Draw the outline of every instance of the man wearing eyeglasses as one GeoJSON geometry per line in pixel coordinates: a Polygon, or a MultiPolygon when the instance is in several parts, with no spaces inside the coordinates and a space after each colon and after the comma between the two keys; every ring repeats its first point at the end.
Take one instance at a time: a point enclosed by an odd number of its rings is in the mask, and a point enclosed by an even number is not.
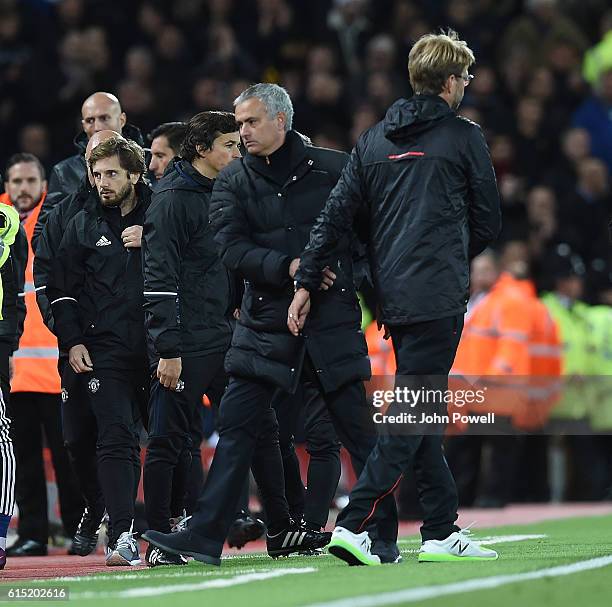
{"type": "MultiPolygon", "coordinates": [[[[481,127],[455,114],[471,77],[467,70],[475,61],[473,53],[454,31],[443,34],[427,34],[417,41],[409,55],[409,74],[415,96],[394,102],[383,120],[361,135],[337,184],[312,229],[295,277],[296,293],[288,312],[287,326],[296,337],[303,328],[310,309],[310,293],[317,290],[327,258],[340,238],[357,222],[367,225],[371,266],[379,305],[378,321],[392,338],[397,363],[396,387],[446,392],[447,380],[462,330],[469,286],[469,261],[497,237],[500,229],[500,205],[494,172],[481,127]]],[[[405,423],[385,425],[346,506],[338,517],[329,551],[352,565],[377,565],[381,561],[372,553],[367,528],[384,516],[379,507],[382,498],[395,490],[404,474],[414,474],[424,515],[420,561],[484,560],[497,558],[497,552],[481,548],[457,527],[457,490],[442,451],[446,402],[428,402],[419,408],[396,399],[385,413],[389,415],[411,413],[418,424],[407,418],[405,423]],[[432,426],[418,425],[421,415],[436,413],[442,421],[432,426]]]]}

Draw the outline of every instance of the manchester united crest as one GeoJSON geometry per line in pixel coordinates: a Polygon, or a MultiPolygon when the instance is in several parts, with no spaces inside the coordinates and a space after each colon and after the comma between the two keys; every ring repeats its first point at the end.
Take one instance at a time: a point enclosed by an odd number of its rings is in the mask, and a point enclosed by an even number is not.
{"type": "Polygon", "coordinates": [[[88,383],[88,387],[89,391],[93,394],[97,392],[99,389],[100,385],[100,381],[96,378],[92,378],[88,383]]]}

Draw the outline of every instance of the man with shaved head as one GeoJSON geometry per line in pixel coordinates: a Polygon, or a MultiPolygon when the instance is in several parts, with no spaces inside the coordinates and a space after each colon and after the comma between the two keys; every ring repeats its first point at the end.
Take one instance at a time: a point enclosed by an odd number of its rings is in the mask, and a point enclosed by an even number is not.
{"type": "MultiPolygon", "coordinates": [[[[96,458],[96,445],[97,427],[95,418],[88,404],[86,385],[81,376],[72,374],[68,379],[64,372],[67,365],[68,353],[61,350],[58,366],[62,384],[62,423],[64,439],[85,505],[85,510],[73,541],[71,552],[82,556],[90,554],[96,547],[99,529],[105,506],[98,480],[96,458]]],[[[50,211],[44,224],[36,224],[39,231],[35,246],[34,274],[37,302],[45,323],[50,330],[54,331],[54,322],[46,292],[46,286],[53,261],[69,222],[88,203],[94,185],[93,176],[87,170],[77,191],[64,198],[50,211]]],[[[120,136],[119,132],[111,130],[98,130],[91,135],[85,149],[84,158],[88,161],[94,148],[101,143],[111,138],[120,136]]]]}
{"type": "Polygon", "coordinates": [[[52,168],[48,184],[48,193],[39,217],[34,243],[51,209],[60,201],[67,196],[76,192],[87,172],[84,154],[88,142],[94,134],[106,130],[114,131],[143,146],[143,140],[139,129],[127,123],[127,118],[121,107],[119,100],[115,95],[105,92],[95,92],[84,100],[81,110],[81,123],[83,131],[76,136],[74,142],[79,152],[59,162],[52,168]]]}

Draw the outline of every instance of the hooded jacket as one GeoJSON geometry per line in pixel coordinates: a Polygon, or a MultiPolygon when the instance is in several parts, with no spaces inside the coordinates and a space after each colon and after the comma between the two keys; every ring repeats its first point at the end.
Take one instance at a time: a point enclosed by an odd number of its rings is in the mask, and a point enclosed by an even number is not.
{"type": "Polygon", "coordinates": [[[209,219],[210,200],[214,182],[197,172],[189,162],[175,157],[156,185],[151,205],[147,212],[143,235],[145,316],[150,359],[202,356],[226,351],[230,342],[232,327],[230,319],[235,306],[229,274],[220,262],[209,219]]]}
{"type": "Polygon", "coordinates": [[[497,237],[501,227],[499,199],[494,171],[482,131],[477,124],[456,115],[442,98],[436,95],[418,95],[408,99],[400,99],[390,107],[384,119],[361,135],[339,180],[312,231],[296,277],[297,283],[312,292],[318,288],[322,272],[335,245],[357,218],[368,242],[371,271],[380,306],[379,321],[393,325],[408,324],[453,316],[465,312],[469,286],[469,262],[497,237]]]}

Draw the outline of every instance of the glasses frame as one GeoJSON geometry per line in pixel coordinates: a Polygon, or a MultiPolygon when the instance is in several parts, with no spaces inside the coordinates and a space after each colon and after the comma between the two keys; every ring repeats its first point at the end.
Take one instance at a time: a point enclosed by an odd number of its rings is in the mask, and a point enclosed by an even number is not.
{"type": "Polygon", "coordinates": [[[466,86],[467,87],[474,78],[474,74],[467,74],[467,76],[463,76],[462,74],[453,74],[456,78],[464,80],[464,86],[466,86]]]}

